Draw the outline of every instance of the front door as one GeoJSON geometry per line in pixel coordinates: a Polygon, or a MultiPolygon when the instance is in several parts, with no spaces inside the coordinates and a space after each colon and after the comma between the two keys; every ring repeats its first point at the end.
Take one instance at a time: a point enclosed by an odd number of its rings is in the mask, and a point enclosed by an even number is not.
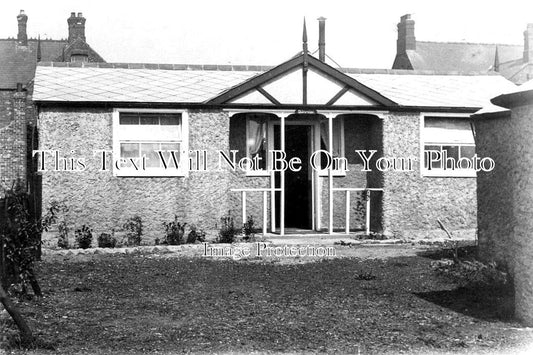
{"type": "MultiPolygon", "coordinates": [[[[301,162],[301,170],[297,171],[286,170],[285,175],[285,228],[308,229],[312,229],[312,176],[309,165],[309,159],[311,147],[312,125],[298,125],[290,124],[285,126],[285,151],[287,155],[287,161],[294,157],[300,158],[301,162]]],[[[274,126],[275,149],[280,149],[280,125],[274,126]]],[[[276,220],[280,222],[280,193],[276,193],[276,220]]],[[[280,188],[280,173],[276,173],[276,186],[280,188]]]]}

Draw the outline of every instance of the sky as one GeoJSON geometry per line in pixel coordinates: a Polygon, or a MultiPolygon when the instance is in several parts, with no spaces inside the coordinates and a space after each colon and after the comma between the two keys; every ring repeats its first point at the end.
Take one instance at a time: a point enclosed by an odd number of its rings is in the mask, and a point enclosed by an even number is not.
{"type": "Polygon", "coordinates": [[[395,56],[397,32],[396,27],[400,16],[409,13],[415,21],[415,33],[417,40],[523,44],[523,33],[528,23],[533,23],[533,0],[511,0],[502,1],[452,0],[442,1],[326,0],[264,0],[260,1],[226,0],[151,1],[73,0],[44,1],[28,0],[9,1],[3,0],[0,4],[0,38],[16,37],[17,29],[16,16],[22,8],[28,16],[28,36],[59,39],[68,37],[67,18],[71,12],[82,12],[86,20],[86,35],[88,43],[108,62],[155,63],[224,64],[277,65],[301,51],[302,25],[306,17],[310,51],[318,49],[318,17],[326,16],[326,54],[342,67],[371,68],[391,68],[395,56]]]}

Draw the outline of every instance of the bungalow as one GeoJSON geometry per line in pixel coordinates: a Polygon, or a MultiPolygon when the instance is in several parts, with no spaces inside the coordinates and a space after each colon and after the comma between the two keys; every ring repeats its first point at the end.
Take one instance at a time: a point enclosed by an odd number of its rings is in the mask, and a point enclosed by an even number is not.
{"type": "Polygon", "coordinates": [[[33,98],[38,107],[39,149],[35,154],[42,177],[43,209],[53,200],[63,200],[69,208],[64,220],[72,227],[85,224],[100,232],[119,231],[127,218],[137,215],[142,218],[147,238],[162,237],[163,224],[177,215],[182,222],[193,223],[214,236],[222,216],[232,210],[237,226],[251,214],[264,234],[337,233],[346,234],[365,229],[405,238],[430,237],[439,232],[436,220],[441,218],[458,236],[473,237],[476,231],[476,170],[491,170],[491,158],[475,155],[475,140],[469,117],[487,103],[489,98],[514,86],[500,75],[407,70],[374,70],[335,68],[325,62],[323,30],[320,34],[318,59],[309,52],[304,28],[303,51],[277,66],[128,64],[40,62],[36,70],[33,98]]]}

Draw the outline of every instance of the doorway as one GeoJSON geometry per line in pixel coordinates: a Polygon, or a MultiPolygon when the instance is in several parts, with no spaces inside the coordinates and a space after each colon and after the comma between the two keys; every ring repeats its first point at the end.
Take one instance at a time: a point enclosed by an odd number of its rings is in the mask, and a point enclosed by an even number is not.
{"type": "MultiPolygon", "coordinates": [[[[288,168],[285,172],[285,227],[298,229],[311,230],[312,226],[313,187],[312,180],[312,173],[309,166],[309,159],[312,149],[313,125],[286,124],[285,129],[285,144],[286,160],[288,161],[292,158],[297,157],[301,160],[300,171],[292,171],[288,168]]],[[[275,149],[281,149],[280,138],[280,125],[274,125],[274,145],[275,149]]],[[[281,193],[276,191],[276,220],[280,221],[280,209],[281,193]]],[[[280,176],[281,172],[276,172],[275,183],[277,188],[281,187],[280,176]]]]}

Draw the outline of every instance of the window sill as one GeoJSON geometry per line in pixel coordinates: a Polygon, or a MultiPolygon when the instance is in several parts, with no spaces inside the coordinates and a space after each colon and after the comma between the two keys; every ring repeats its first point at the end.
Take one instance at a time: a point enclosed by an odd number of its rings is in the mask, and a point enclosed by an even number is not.
{"type": "Polygon", "coordinates": [[[179,170],[175,171],[167,170],[169,171],[152,171],[122,170],[118,171],[114,169],[113,175],[117,177],[187,177],[187,172],[179,170]]]}
{"type": "Polygon", "coordinates": [[[433,170],[431,171],[425,170],[422,171],[422,176],[425,177],[435,177],[458,178],[476,178],[477,176],[476,172],[473,170],[465,170],[461,171],[457,170],[445,170],[447,171],[439,170],[433,170]]]}
{"type": "MultiPolygon", "coordinates": [[[[346,175],[346,171],[335,170],[333,171],[332,172],[332,176],[335,177],[345,177],[346,175]]],[[[320,170],[318,171],[319,177],[329,177],[329,171],[327,170],[320,170]]]]}

